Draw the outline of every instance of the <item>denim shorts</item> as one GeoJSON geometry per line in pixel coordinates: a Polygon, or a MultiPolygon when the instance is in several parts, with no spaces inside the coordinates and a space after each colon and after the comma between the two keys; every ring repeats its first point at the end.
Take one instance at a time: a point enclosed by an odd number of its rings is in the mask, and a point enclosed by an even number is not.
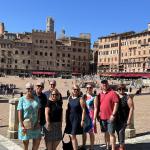
{"type": "Polygon", "coordinates": [[[100,120],[101,133],[102,132],[107,132],[111,134],[115,133],[115,121],[111,122],[113,121],[107,120],[100,120]]]}

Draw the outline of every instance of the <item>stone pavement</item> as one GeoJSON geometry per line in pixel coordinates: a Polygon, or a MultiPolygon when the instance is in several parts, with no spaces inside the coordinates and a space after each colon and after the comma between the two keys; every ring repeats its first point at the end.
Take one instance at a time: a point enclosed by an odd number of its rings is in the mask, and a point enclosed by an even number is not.
{"type": "Polygon", "coordinates": [[[7,138],[1,135],[0,136],[0,150],[22,150],[22,148],[15,143],[10,140],[7,138]]]}
{"type": "MultiPolygon", "coordinates": [[[[150,95],[139,95],[141,96],[136,96],[134,97],[135,109],[135,126],[137,137],[132,139],[127,140],[127,150],[150,150],[150,110],[149,112],[150,106],[150,95]]],[[[8,125],[9,106],[7,101],[1,101],[1,98],[0,100],[0,133],[3,137],[7,137],[7,133],[8,125]]],[[[95,135],[95,149],[103,150],[103,146],[104,142],[102,134],[100,133],[99,124],[97,123],[98,130],[98,134],[95,135]]],[[[22,142],[18,140],[10,140],[21,147],[22,147],[22,142]]],[[[45,148],[44,143],[44,142],[42,139],[39,150],[43,150],[45,148]]],[[[0,139],[0,150],[5,150],[1,140],[1,136],[0,139]]],[[[68,101],[64,100],[64,106],[63,104],[64,112],[64,116],[65,114],[66,106],[67,102],[68,101]]],[[[79,145],[81,145],[82,141],[80,136],[78,136],[79,145]]],[[[61,150],[61,144],[60,142],[58,149],[59,150],[61,150]]],[[[87,145],[91,144],[89,142],[89,138],[88,136],[87,145]]],[[[63,121],[63,129],[65,125],[65,124],[63,121]]],[[[8,150],[14,150],[12,149],[8,148],[10,149],[8,150]]],[[[66,139],[67,141],[67,137],[65,137],[66,139]]],[[[16,148],[15,150],[17,150],[16,148]]]]}
{"type": "Polygon", "coordinates": [[[126,141],[127,145],[126,143],[127,150],[150,150],[150,133],[147,135],[143,136],[132,139],[130,139],[126,140],[126,141]]]}
{"type": "Polygon", "coordinates": [[[0,150],[9,150],[3,146],[0,144],[0,150]]]}

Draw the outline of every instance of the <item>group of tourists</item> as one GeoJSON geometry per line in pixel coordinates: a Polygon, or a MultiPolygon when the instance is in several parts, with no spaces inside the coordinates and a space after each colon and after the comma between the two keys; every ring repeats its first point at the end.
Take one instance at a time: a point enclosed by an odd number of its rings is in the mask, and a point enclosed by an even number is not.
{"type": "Polygon", "coordinates": [[[39,80],[36,84],[36,86],[34,90],[34,85],[32,83],[28,83],[24,86],[26,86],[26,94],[21,97],[20,97],[17,109],[18,111],[19,124],[18,133],[18,138],[23,141],[24,149],[24,150],[28,150],[29,144],[29,140],[31,139],[33,140],[32,149],[33,150],[38,150],[42,135],[44,135],[45,143],[47,149],[50,150],[55,150],[59,143],[62,138],[62,97],[58,90],[54,87],[56,87],[56,81],[54,80],[49,82],[50,86],[50,89],[44,93],[42,92],[44,89],[44,82],[39,80]]]}
{"type": "Polygon", "coordinates": [[[119,144],[119,150],[125,150],[125,128],[130,125],[134,107],[133,101],[131,97],[125,93],[126,88],[124,84],[118,85],[118,90],[117,92],[111,89],[107,80],[102,80],[100,92],[94,94],[93,85],[91,84],[87,84],[85,93],[82,93],[78,85],[73,85],[71,91],[69,96],[68,94],[68,103],[66,112],[65,121],[66,125],[64,131],[64,133],[62,136],[63,107],[62,95],[61,94],[56,87],[56,80],[49,81],[50,87],[48,91],[43,92],[44,88],[44,81],[37,81],[35,89],[33,83],[26,83],[26,94],[19,99],[18,108],[17,106],[19,121],[18,138],[23,141],[24,150],[28,150],[29,144],[29,140],[33,139],[32,150],[38,150],[39,146],[42,136],[44,136],[46,150],[56,150],[59,144],[62,139],[64,134],[67,134],[71,135],[72,147],[73,150],[81,149],[82,150],[86,149],[86,144],[87,134],[89,134],[90,140],[90,144],[89,149],[92,150],[94,149],[95,134],[97,133],[97,120],[99,123],[101,128],[101,132],[103,132],[106,145],[106,150],[116,150],[116,141],[115,132],[117,133],[119,144]],[[77,135],[82,135],[82,145],[80,148],[78,145],[77,135]]]}

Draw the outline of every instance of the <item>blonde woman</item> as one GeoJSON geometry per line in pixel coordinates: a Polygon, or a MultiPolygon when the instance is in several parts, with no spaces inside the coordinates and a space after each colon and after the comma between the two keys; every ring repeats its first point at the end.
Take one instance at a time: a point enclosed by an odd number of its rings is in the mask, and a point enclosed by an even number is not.
{"type": "Polygon", "coordinates": [[[59,91],[56,89],[55,89],[51,91],[51,94],[47,103],[45,110],[45,114],[46,122],[44,130],[45,136],[45,140],[47,147],[48,150],[56,150],[56,149],[58,145],[62,139],[62,113],[63,111],[62,106],[62,102],[59,97],[59,91]]]}
{"type": "Polygon", "coordinates": [[[83,128],[85,113],[85,104],[83,100],[80,96],[80,89],[78,85],[74,85],[72,89],[72,94],[69,98],[68,103],[68,108],[66,114],[66,124],[65,133],[70,134],[71,134],[72,139],[73,149],[76,150],[78,149],[78,142],[76,136],[77,135],[81,134],[82,136],[83,132],[83,128]]]}
{"type": "Polygon", "coordinates": [[[39,146],[41,137],[41,134],[39,122],[39,111],[40,107],[38,98],[33,94],[33,87],[34,87],[32,83],[27,83],[26,85],[26,89],[27,91],[25,96],[20,97],[17,109],[18,111],[19,124],[18,133],[18,138],[23,141],[24,146],[24,150],[28,150],[29,142],[30,139],[34,140],[33,141],[33,143],[32,150],[37,150],[39,146]]]}

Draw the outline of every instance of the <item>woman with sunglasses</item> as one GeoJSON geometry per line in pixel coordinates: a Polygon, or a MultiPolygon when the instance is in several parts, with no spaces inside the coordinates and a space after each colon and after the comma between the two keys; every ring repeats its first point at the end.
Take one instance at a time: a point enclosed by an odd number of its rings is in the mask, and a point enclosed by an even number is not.
{"type": "Polygon", "coordinates": [[[78,148],[78,142],[76,136],[77,135],[82,135],[83,133],[83,128],[85,113],[85,104],[83,100],[80,96],[80,89],[78,85],[74,85],[72,89],[72,94],[68,99],[68,107],[66,113],[66,124],[65,133],[70,134],[71,134],[72,143],[73,147],[73,150],[77,150],[78,148]]]}
{"type": "Polygon", "coordinates": [[[98,105],[97,101],[97,97],[94,93],[93,91],[93,87],[92,84],[87,84],[86,89],[87,87],[87,91],[85,95],[83,95],[83,98],[85,102],[86,106],[86,112],[89,117],[91,121],[91,125],[89,129],[88,127],[88,130],[83,132],[86,132],[83,135],[83,146],[82,150],[85,147],[86,141],[87,138],[86,133],[89,133],[90,137],[90,150],[93,150],[94,148],[94,139],[95,141],[94,133],[98,132],[96,130],[96,123],[97,109],[98,105]]]}
{"type": "Polygon", "coordinates": [[[118,87],[118,92],[120,100],[119,101],[118,113],[116,119],[116,129],[118,137],[119,145],[119,150],[125,150],[125,130],[127,126],[131,124],[131,120],[133,113],[134,109],[134,105],[133,100],[130,96],[125,93],[126,89],[126,86],[124,84],[120,84],[118,87]]]}
{"type": "Polygon", "coordinates": [[[45,110],[45,114],[46,122],[44,130],[45,136],[45,142],[47,146],[47,149],[50,150],[56,150],[56,149],[58,145],[62,139],[62,113],[63,111],[62,106],[62,102],[59,98],[59,91],[56,89],[55,89],[51,91],[51,94],[47,103],[45,110]]]}
{"type": "Polygon", "coordinates": [[[17,109],[18,111],[19,124],[18,131],[18,138],[23,141],[24,146],[24,150],[28,150],[29,142],[30,139],[34,140],[33,141],[33,143],[32,150],[37,150],[39,147],[41,136],[41,132],[39,122],[39,114],[40,106],[38,98],[34,95],[33,88],[34,87],[32,83],[27,83],[26,85],[26,89],[27,91],[25,96],[20,97],[17,109]]]}

